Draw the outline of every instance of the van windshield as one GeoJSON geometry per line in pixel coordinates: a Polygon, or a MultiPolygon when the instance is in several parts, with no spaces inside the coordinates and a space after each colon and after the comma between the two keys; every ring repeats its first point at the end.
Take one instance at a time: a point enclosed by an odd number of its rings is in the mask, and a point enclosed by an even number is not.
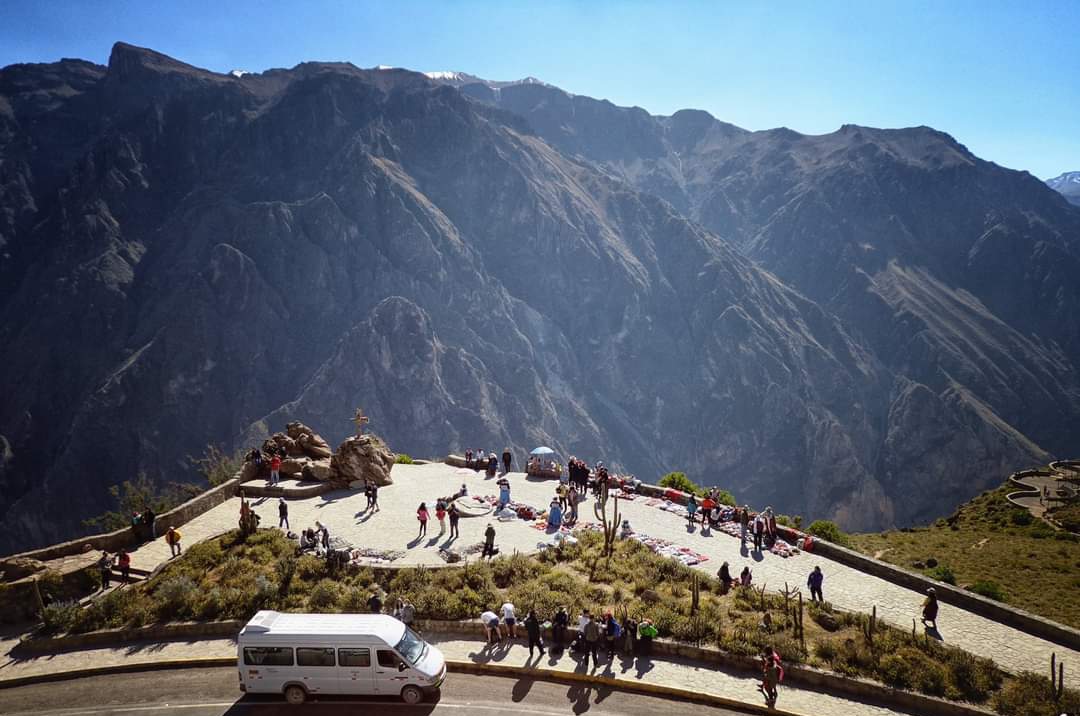
{"type": "Polygon", "coordinates": [[[402,637],[395,647],[396,651],[400,654],[408,661],[415,666],[423,657],[427,647],[426,643],[410,629],[406,628],[402,637]]]}

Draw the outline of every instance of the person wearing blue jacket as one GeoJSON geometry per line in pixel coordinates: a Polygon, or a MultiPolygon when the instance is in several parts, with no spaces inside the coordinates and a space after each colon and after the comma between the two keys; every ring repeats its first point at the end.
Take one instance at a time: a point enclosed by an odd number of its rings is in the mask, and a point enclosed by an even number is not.
{"type": "Polygon", "coordinates": [[[811,601],[817,601],[822,602],[824,601],[822,593],[823,575],[820,566],[815,566],[808,578],[807,585],[810,591],[811,601]]]}

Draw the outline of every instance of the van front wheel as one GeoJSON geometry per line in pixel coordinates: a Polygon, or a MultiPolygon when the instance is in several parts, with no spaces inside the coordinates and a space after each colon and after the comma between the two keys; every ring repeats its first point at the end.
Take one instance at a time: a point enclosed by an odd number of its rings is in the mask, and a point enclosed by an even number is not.
{"type": "Polygon", "coordinates": [[[287,703],[294,705],[300,705],[304,703],[306,699],[306,692],[301,686],[295,685],[291,685],[286,688],[284,693],[287,703]]]}
{"type": "Polygon", "coordinates": [[[401,698],[406,704],[413,705],[418,704],[423,701],[424,695],[421,689],[413,685],[408,685],[403,688],[401,692],[401,698]]]}

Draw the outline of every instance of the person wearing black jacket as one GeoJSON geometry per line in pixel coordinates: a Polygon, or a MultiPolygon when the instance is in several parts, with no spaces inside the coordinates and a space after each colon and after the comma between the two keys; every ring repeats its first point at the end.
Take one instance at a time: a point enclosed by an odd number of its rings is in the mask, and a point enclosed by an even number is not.
{"type": "Polygon", "coordinates": [[[542,639],[540,622],[536,615],[534,610],[529,610],[528,614],[524,622],[527,634],[530,654],[530,659],[532,658],[534,647],[538,648],[541,656],[545,655],[545,651],[542,639]]]}
{"type": "Polygon", "coordinates": [[[502,454],[503,470],[503,474],[509,473],[512,461],[512,454],[508,446],[504,450],[502,454]]]}
{"type": "Polygon", "coordinates": [[[563,644],[566,631],[569,621],[569,615],[565,606],[561,606],[555,615],[552,623],[554,648],[560,651],[564,648],[563,644]]]}

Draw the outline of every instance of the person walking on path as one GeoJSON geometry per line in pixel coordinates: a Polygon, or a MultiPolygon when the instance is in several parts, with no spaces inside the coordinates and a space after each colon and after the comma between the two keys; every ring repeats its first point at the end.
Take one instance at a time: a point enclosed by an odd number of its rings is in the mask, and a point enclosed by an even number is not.
{"type": "Polygon", "coordinates": [[[686,506],[688,521],[688,529],[692,529],[695,523],[695,516],[698,509],[698,504],[694,495],[690,494],[688,497],[686,506]]]}
{"type": "Polygon", "coordinates": [[[765,525],[764,520],[760,514],[754,518],[753,525],[753,540],[755,552],[761,552],[763,544],[765,525]]]}
{"type": "Polygon", "coordinates": [[[504,475],[509,473],[512,461],[512,454],[509,447],[506,447],[502,453],[503,473],[504,475]]]}
{"type": "Polygon", "coordinates": [[[436,516],[440,526],[439,536],[443,535],[446,531],[446,510],[445,505],[440,499],[436,505],[436,516]]]}
{"type": "Polygon", "coordinates": [[[485,531],[485,540],[481,556],[481,560],[485,557],[494,557],[496,552],[494,544],[495,536],[495,530],[490,522],[488,524],[485,531]]]}
{"type": "Polygon", "coordinates": [[[594,670],[598,665],[598,649],[602,635],[602,630],[596,619],[595,615],[591,615],[589,621],[584,627],[584,637],[586,650],[585,655],[586,668],[588,668],[589,655],[591,654],[594,670]]]}
{"type": "Polygon", "coordinates": [[[539,653],[541,657],[546,653],[542,639],[540,622],[536,615],[534,610],[529,610],[524,623],[527,634],[530,657],[531,660],[533,656],[534,647],[539,649],[539,653]]]}
{"type": "Polygon", "coordinates": [[[552,628],[554,647],[552,647],[560,652],[564,647],[565,635],[569,620],[569,615],[565,606],[561,606],[555,615],[552,622],[552,628]]]}
{"type": "Polygon", "coordinates": [[[373,507],[372,492],[372,484],[370,480],[365,479],[364,486],[364,491],[366,502],[365,511],[369,510],[373,507]]]}
{"type": "Polygon", "coordinates": [[[171,553],[171,557],[179,556],[181,552],[181,541],[182,535],[174,526],[170,526],[167,531],[165,537],[165,541],[170,547],[171,553]]]}
{"type": "Polygon", "coordinates": [[[110,581],[113,562],[113,557],[103,550],[100,559],[99,557],[98,564],[102,591],[106,590],[110,585],[110,581]]]}
{"type": "Polygon", "coordinates": [[[570,484],[567,495],[567,499],[570,512],[570,517],[571,521],[576,522],[578,515],[579,492],[576,484],[570,484]]]}
{"type": "Polygon", "coordinates": [[[925,627],[929,629],[937,630],[936,620],[938,613],[938,600],[936,595],[936,591],[933,587],[927,588],[927,596],[922,606],[922,621],[925,627]]]}
{"type": "Polygon", "coordinates": [[[289,531],[290,527],[288,517],[288,507],[284,498],[280,496],[278,505],[279,517],[279,527],[289,531]]]}
{"type": "Polygon", "coordinates": [[[516,618],[515,607],[511,602],[507,601],[501,606],[502,620],[507,626],[507,632],[510,639],[516,639],[516,618]]]}
{"type": "Polygon", "coordinates": [[[744,505],[742,509],[739,513],[740,531],[740,536],[741,546],[746,544],[745,543],[748,530],[749,520],[749,510],[747,505],[744,505]]]}
{"type": "Polygon", "coordinates": [[[277,485],[279,482],[279,472],[282,462],[281,456],[275,454],[270,461],[270,485],[277,485]]]}
{"type": "Polygon", "coordinates": [[[767,646],[762,655],[762,682],[758,687],[765,697],[766,705],[771,708],[775,707],[778,695],[778,684],[782,678],[783,672],[780,662],[780,658],[771,646],[767,646]]]}
{"type": "Polygon", "coordinates": [[[417,537],[418,538],[426,535],[427,522],[429,517],[428,511],[426,505],[423,501],[418,508],[416,513],[419,524],[419,531],[417,537]]]}
{"type": "Polygon", "coordinates": [[[459,536],[458,527],[460,516],[455,504],[451,504],[448,512],[450,528],[450,539],[454,539],[459,536]]]}
{"type": "Polygon", "coordinates": [[[810,591],[811,597],[811,601],[815,601],[824,602],[822,593],[823,575],[820,566],[815,566],[808,578],[807,585],[810,591]]]}
{"type": "Polygon", "coordinates": [[[120,570],[122,580],[122,584],[128,583],[130,576],[131,558],[129,553],[121,546],[117,554],[117,563],[120,570]]]}
{"type": "Polygon", "coordinates": [[[377,592],[372,592],[367,602],[367,605],[370,613],[375,614],[380,614],[382,611],[382,601],[377,592]]]}
{"type": "Polygon", "coordinates": [[[373,481],[371,483],[371,507],[373,512],[381,511],[378,502],[378,492],[379,488],[378,484],[373,481]]]}

